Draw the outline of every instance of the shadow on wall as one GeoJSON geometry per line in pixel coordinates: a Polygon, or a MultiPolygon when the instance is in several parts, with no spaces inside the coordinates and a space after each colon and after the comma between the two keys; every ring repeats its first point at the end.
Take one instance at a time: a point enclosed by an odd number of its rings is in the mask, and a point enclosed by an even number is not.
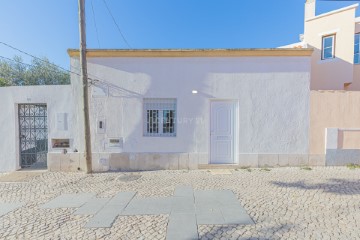
{"type": "Polygon", "coordinates": [[[309,44],[308,47],[314,49],[312,57],[311,81],[310,88],[312,90],[360,90],[360,79],[356,79],[354,75],[354,64],[353,60],[350,62],[340,57],[336,53],[336,45],[335,48],[335,57],[328,59],[322,59],[322,50],[316,47],[309,44]]]}
{"type": "MultiPolygon", "coordinates": [[[[188,63],[182,62],[178,65],[177,61],[167,60],[168,61],[155,62],[150,68],[146,64],[138,65],[132,62],[123,65],[119,64],[113,67],[111,63],[94,63],[98,66],[101,66],[102,71],[114,73],[111,79],[104,77],[105,81],[96,84],[109,88],[109,97],[132,99],[138,101],[138,106],[142,106],[142,102],[143,98],[177,98],[178,123],[178,127],[184,129],[187,133],[195,131],[196,126],[196,121],[191,121],[194,116],[209,117],[205,111],[206,107],[205,105],[207,100],[216,97],[207,93],[209,87],[206,82],[208,71],[206,68],[194,71],[195,67],[193,62],[188,63]],[[192,94],[192,90],[196,90],[199,92],[196,95],[192,94]]],[[[138,130],[143,128],[142,118],[138,118],[136,125],[131,132],[126,135],[142,138],[144,136],[138,130]]],[[[186,139],[187,143],[181,141],[181,145],[186,145],[193,146],[192,139],[186,139]]],[[[181,131],[179,131],[176,138],[180,138],[184,137],[181,131]]],[[[182,148],[186,152],[194,149],[186,148],[182,148]]],[[[175,138],[165,138],[171,141],[175,138]]],[[[151,138],[158,141],[158,138],[151,138]]],[[[192,136],[187,134],[185,137],[192,136]]],[[[141,107],[141,115],[143,110],[141,107]]],[[[200,124],[204,123],[200,120],[200,124]]]]}
{"type": "Polygon", "coordinates": [[[308,99],[309,89],[309,61],[299,57],[286,59],[277,57],[220,58],[215,60],[193,58],[155,59],[127,59],[102,58],[89,60],[89,74],[101,74],[102,81],[95,83],[97,87],[108,89],[109,94],[103,97],[92,98],[92,127],[96,128],[94,118],[106,118],[106,134],[100,135],[101,139],[95,139],[99,147],[106,137],[124,137],[123,153],[144,153],[147,163],[154,161],[164,161],[161,156],[145,156],[145,153],[195,153],[202,158],[200,164],[205,164],[209,163],[210,123],[210,100],[215,98],[220,99],[235,99],[239,100],[240,116],[239,121],[243,132],[239,150],[245,153],[270,152],[306,154],[308,149],[307,138],[308,101],[299,101],[308,99]],[[143,98],[177,98],[177,130],[176,137],[144,137],[143,129],[144,127],[143,98]],[[285,129],[282,134],[277,134],[279,129],[285,129]],[[199,94],[191,94],[194,89],[199,94]],[[269,102],[273,103],[269,109],[269,102]]]}
{"type": "MultiPolygon", "coordinates": [[[[206,78],[202,72],[190,77],[188,72],[184,68],[184,66],[177,66],[176,62],[171,61],[155,63],[139,64],[130,60],[122,62],[119,60],[104,59],[100,60],[94,59],[91,63],[97,71],[97,76],[101,72],[101,81],[97,81],[93,83],[94,86],[108,92],[108,97],[100,97],[92,98],[92,125],[95,127],[96,118],[106,118],[106,134],[101,136],[92,136],[94,143],[99,143],[106,140],[106,137],[124,137],[123,153],[187,153],[196,152],[197,140],[196,136],[197,128],[204,128],[204,121],[197,121],[196,116],[207,117],[204,113],[205,105],[205,99],[212,97],[212,96],[201,93],[198,83],[190,82],[195,78],[200,80],[206,78]],[[177,132],[176,137],[143,137],[144,122],[143,109],[143,98],[177,98],[177,132]],[[198,97],[192,94],[193,89],[199,90],[198,97]],[[185,106],[191,106],[190,111],[184,111],[185,106]],[[165,65],[160,68],[160,64],[165,65]],[[116,119],[110,120],[115,117],[116,119]]],[[[159,169],[158,163],[163,161],[162,156],[148,154],[147,156],[143,155],[141,161],[147,161],[147,170],[155,169],[159,169]]],[[[104,152],[95,146],[93,147],[100,152],[104,152]]],[[[116,154],[111,154],[110,158],[116,157],[116,154]]],[[[190,63],[185,68],[193,67],[190,63]]]]}
{"type": "Polygon", "coordinates": [[[304,190],[319,190],[323,191],[327,193],[331,193],[339,195],[356,195],[360,194],[360,180],[335,179],[329,179],[327,183],[312,184],[308,184],[304,181],[299,181],[290,183],[286,182],[282,182],[274,181],[271,183],[273,184],[280,187],[303,189],[304,190]]]}
{"type": "Polygon", "coordinates": [[[143,95],[140,94],[134,91],[130,91],[130,90],[123,88],[115,84],[111,83],[107,81],[98,80],[94,80],[91,86],[93,86],[97,88],[102,90],[104,92],[108,92],[109,97],[120,98],[142,98],[143,95]]]}

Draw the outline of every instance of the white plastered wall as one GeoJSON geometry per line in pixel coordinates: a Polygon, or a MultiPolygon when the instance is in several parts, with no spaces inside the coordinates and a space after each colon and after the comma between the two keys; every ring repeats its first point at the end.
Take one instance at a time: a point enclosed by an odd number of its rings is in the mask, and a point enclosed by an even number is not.
{"type": "MultiPolygon", "coordinates": [[[[88,76],[102,80],[96,85],[104,89],[108,89],[108,96],[102,96],[92,97],[91,102],[92,145],[94,153],[122,152],[127,153],[196,153],[208,156],[210,143],[209,139],[210,103],[211,99],[236,99],[239,104],[239,134],[238,154],[308,154],[309,105],[310,57],[239,57],[237,58],[88,58],[88,76]],[[177,137],[143,137],[143,98],[177,98],[177,137]],[[122,149],[115,150],[107,148],[107,138],[121,137],[124,141],[122,149]],[[96,132],[96,119],[102,119],[106,121],[106,133],[100,134],[96,132]],[[192,94],[192,90],[197,90],[198,94],[192,94]]],[[[74,86],[80,82],[76,75],[73,79],[74,86]]],[[[77,65],[77,58],[72,58],[72,64],[77,65]]]]}
{"type": "Polygon", "coordinates": [[[7,172],[16,170],[20,168],[19,151],[18,109],[18,104],[44,103],[47,105],[48,115],[48,142],[49,152],[60,152],[61,150],[52,149],[51,144],[51,138],[68,138],[72,140],[74,149],[78,143],[75,136],[78,134],[76,116],[73,110],[76,103],[74,102],[70,85],[65,86],[35,86],[13,87],[4,87],[0,88],[0,97],[1,95],[0,108],[1,112],[0,119],[0,130],[1,134],[0,149],[0,172],[7,172]],[[58,130],[56,124],[57,118],[56,120],[57,113],[68,113],[68,130],[58,130]]]}

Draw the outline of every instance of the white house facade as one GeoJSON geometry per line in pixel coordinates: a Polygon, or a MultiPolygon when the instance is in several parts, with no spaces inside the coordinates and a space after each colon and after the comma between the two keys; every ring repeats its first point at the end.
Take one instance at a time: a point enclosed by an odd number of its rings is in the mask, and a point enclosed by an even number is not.
{"type": "MultiPolygon", "coordinates": [[[[230,167],[300,166],[307,165],[314,166],[343,165],[349,163],[360,163],[360,49],[360,21],[356,14],[357,4],[320,15],[315,14],[316,0],[307,0],[305,6],[305,27],[301,42],[274,49],[213,49],[191,50],[182,49],[142,50],[92,49],[87,51],[89,80],[90,114],[92,153],[92,166],[94,171],[124,170],[193,169],[211,167],[230,167]]],[[[85,167],[84,151],[85,145],[82,97],[82,82],[78,74],[71,74],[71,84],[67,86],[0,87],[1,107],[0,123],[2,134],[8,138],[0,143],[0,171],[13,171],[21,168],[45,166],[51,171],[83,171],[85,167]]],[[[68,50],[72,73],[79,73],[79,50],[68,50]]]]}
{"type": "MultiPolygon", "coordinates": [[[[107,164],[109,168],[128,170],[141,170],[171,168],[196,168],[200,165],[215,164],[236,164],[254,166],[277,165],[279,157],[285,166],[290,156],[307,164],[308,156],[310,60],[311,50],[283,50],[279,49],[251,50],[135,50],[89,50],[88,55],[88,66],[89,76],[97,78],[91,88],[91,109],[93,164],[98,171],[104,167],[100,163],[107,164]]],[[[78,64],[78,51],[70,50],[71,61],[75,69],[78,64]]],[[[74,89],[81,90],[80,78],[75,75],[72,81],[74,89]]]]}

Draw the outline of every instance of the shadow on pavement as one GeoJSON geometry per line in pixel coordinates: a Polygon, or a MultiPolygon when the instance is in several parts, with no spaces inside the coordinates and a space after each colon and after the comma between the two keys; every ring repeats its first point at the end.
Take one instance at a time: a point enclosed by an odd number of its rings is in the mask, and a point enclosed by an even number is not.
{"type": "Polygon", "coordinates": [[[334,179],[329,179],[327,183],[312,184],[308,184],[304,181],[299,181],[290,183],[288,182],[284,182],[274,181],[271,183],[280,187],[295,188],[307,190],[321,190],[328,193],[332,193],[342,195],[355,195],[360,194],[360,179],[358,180],[335,179],[334,179]]]}

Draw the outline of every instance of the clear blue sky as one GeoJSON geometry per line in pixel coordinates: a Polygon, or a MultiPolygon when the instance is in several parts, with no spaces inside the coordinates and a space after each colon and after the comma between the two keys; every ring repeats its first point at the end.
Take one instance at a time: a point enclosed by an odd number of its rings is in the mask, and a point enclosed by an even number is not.
{"type": "MultiPolygon", "coordinates": [[[[270,48],[288,44],[298,41],[299,34],[303,32],[304,0],[252,0],[248,1],[244,0],[106,0],[115,18],[127,40],[133,48],[270,48]]],[[[47,56],[52,62],[69,69],[69,60],[66,50],[70,48],[78,48],[79,44],[78,23],[78,11],[77,0],[0,0],[0,40],[37,56],[47,56]]],[[[127,48],[105,7],[103,0],[86,0],[87,32],[88,48],[99,48],[91,4],[93,4],[98,31],[98,36],[101,48],[127,48]]],[[[344,6],[357,3],[353,1],[346,2],[318,2],[318,14],[344,6]]],[[[12,58],[17,52],[0,45],[0,55],[12,58]]],[[[29,58],[23,57],[29,63],[29,58]]]]}

